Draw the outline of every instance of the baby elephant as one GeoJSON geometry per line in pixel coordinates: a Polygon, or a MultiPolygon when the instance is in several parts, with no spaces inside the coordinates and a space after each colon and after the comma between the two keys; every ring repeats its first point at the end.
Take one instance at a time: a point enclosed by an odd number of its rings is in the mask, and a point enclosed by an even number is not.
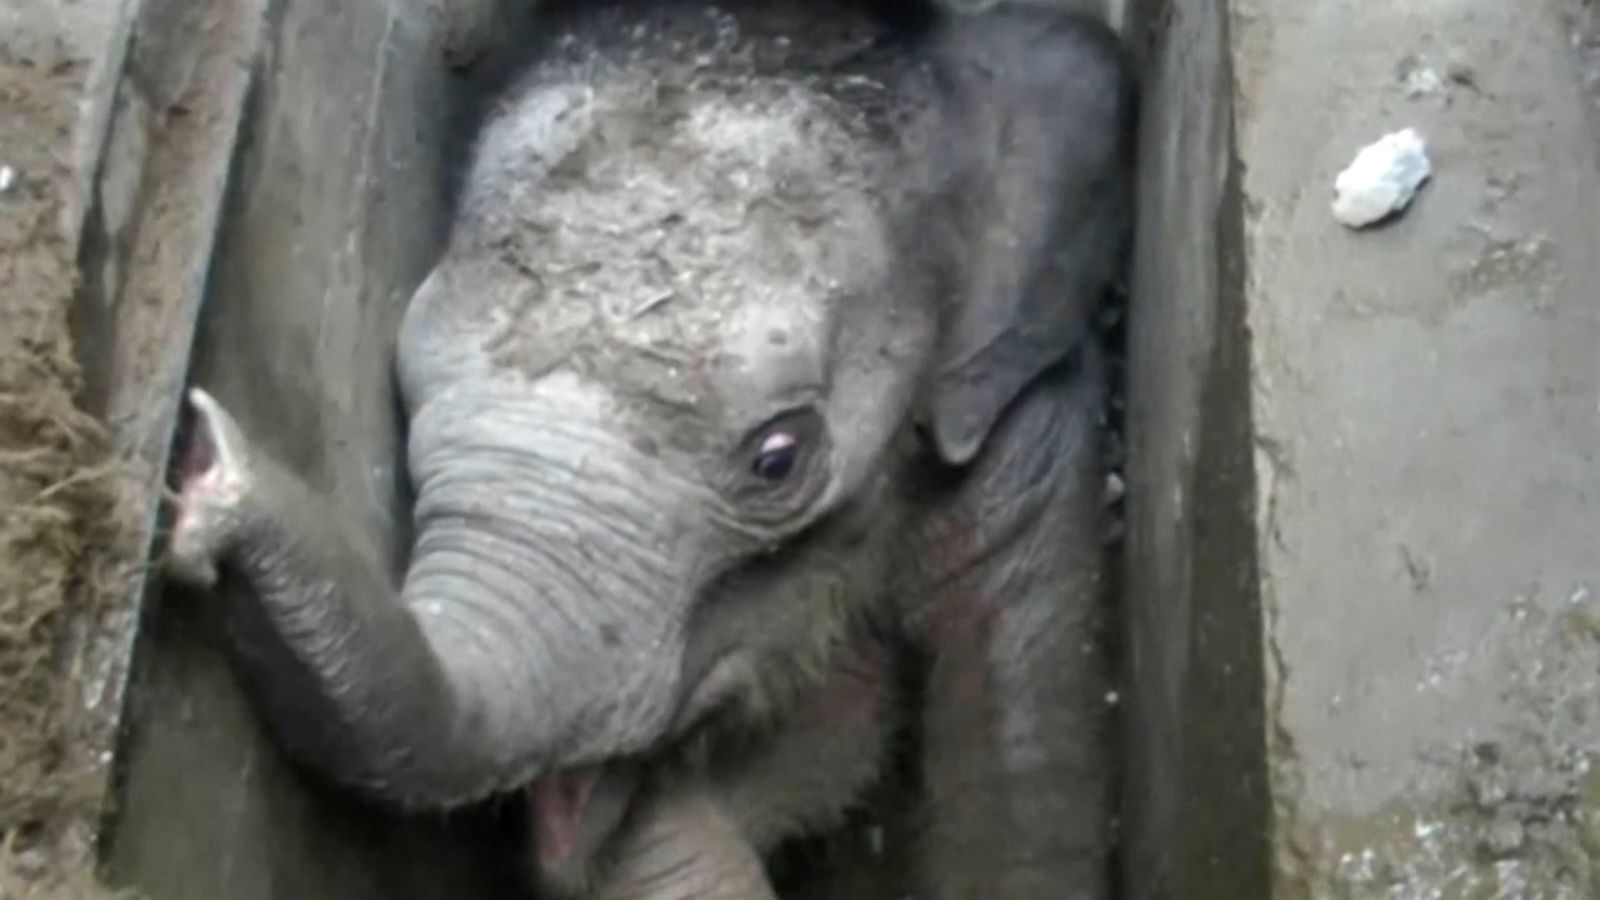
{"type": "Polygon", "coordinates": [[[412,299],[397,342],[417,535],[402,585],[395,586],[326,500],[260,452],[216,400],[195,389],[170,553],[178,575],[201,584],[243,578],[228,614],[238,660],[277,737],[312,772],[403,809],[446,809],[515,790],[528,797],[539,880],[558,892],[609,898],[771,898],[762,860],[783,839],[835,825],[882,778],[898,747],[912,747],[916,895],[929,898],[1104,898],[1110,809],[1101,569],[1100,375],[1091,320],[1127,237],[1133,88],[1113,35],[1098,23],[1041,8],[1001,6],[978,15],[878,16],[861,3],[756,0],[730,3],[585,1],[550,9],[537,60],[485,125],[446,252],[412,299]]]}

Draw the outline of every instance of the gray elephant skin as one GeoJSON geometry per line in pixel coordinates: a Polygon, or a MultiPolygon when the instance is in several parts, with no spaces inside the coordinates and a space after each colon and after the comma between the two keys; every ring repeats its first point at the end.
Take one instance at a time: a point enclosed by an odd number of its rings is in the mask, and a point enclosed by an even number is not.
{"type": "Polygon", "coordinates": [[[978,15],[891,14],[850,3],[586,3],[547,8],[534,60],[484,123],[446,251],[411,299],[396,348],[414,498],[414,539],[403,579],[382,569],[330,502],[261,451],[213,397],[194,388],[168,558],[177,577],[217,589],[240,671],[278,740],[310,773],[403,810],[446,810],[497,796],[527,798],[531,871],[550,894],[604,897],[774,897],[762,860],[785,839],[835,827],[904,753],[918,786],[907,816],[915,895],[930,898],[1103,898],[1107,891],[1110,804],[1100,428],[1104,388],[1092,322],[1128,234],[1133,87],[1114,35],[1097,22],[1043,9],[1001,6],[978,15]]]}

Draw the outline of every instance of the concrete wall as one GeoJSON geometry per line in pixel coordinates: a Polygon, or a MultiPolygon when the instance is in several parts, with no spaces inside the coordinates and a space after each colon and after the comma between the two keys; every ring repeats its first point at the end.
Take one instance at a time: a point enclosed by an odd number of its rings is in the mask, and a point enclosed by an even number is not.
{"type": "Polygon", "coordinates": [[[1125,893],[1134,898],[1249,900],[1267,896],[1268,795],[1265,777],[1261,618],[1254,531],[1249,355],[1242,294],[1243,254],[1226,12],[1223,0],[1180,1],[1141,8],[1145,31],[1134,38],[1147,67],[1142,121],[1140,215],[1133,272],[1128,354],[1128,527],[1123,606],[1126,683],[1123,816],[1125,893]]]}
{"type": "MultiPolygon", "coordinates": [[[[221,202],[213,247],[200,274],[205,300],[188,375],[217,395],[274,452],[334,496],[392,557],[401,545],[391,343],[404,302],[440,247],[446,210],[444,166],[454,141],[452,118],[470,99],[445,71],[437,10],[427,2],[284,0],[279,3],[148,0],[130,55],[125,126],[135,136],[151,132],[147,123],[236,114],[239,132],[211,199],[221,202]],[[184,60],[220,33],[239,33],[229,65],[202,78],[184,60]],[[211,91],[232,75],[247,85],[229,109],[213,109],[211,91]]],[[[107,845],[109,878],[163,900],[503,897],[513,892],[494,821],[403,821],[326,791],[284,762],[240,690],[207,599],[156,587],[146,597],[120,762],[122,793],[107,845]]],[[[138,270],[137,240],[112,227],[105,238],[107,259],[129,258],[138,270]]],[[[136,191],[135,218],[181,227],[168,210],[136,191]]],[[[187,351],[185,331],[165,336],[187,351]]]]}
{"type": "Polygon", "coordinates": [[[1595,9],[1579,2],[1267,0],[1175,0],[1151,5],[1145,180],[1131,341],[1128,782],[1125,828],[1128,896],[1143,898],[1591,897],[1600,895],[1600,777],[1592,773],[1600,726],[1600,192],[1595,124],[1595,9]],[[1354,234],[1330,218],[1332,179],[1362,145],[1403,126],[1417,126],[1430,142],[1437,173],[1412,210],[1392,226],[1354,234]]]}

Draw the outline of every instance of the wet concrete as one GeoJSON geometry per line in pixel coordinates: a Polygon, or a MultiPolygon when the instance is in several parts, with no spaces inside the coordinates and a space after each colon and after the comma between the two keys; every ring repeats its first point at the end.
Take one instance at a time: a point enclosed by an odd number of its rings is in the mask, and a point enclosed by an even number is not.
{"type": "Polygon", "coordinates": [[[1600,320],[1600,175],[1596,136],[1596,11],[1590,3],[1395,2],[1147,3],[1149,77],[1141,228],[1131,333],[1128,788],[1124,828],[1128,896],[1144,898],[1571,898],[1600,896],[1600,793],[1592,770],[1600,734],[1600,320]],[[1333,178],[1363,144],[1408,125],[1428,139],[1436,173],[1410,212],[1388,226],[1355,234],[1330,217],[1333,178]]]}

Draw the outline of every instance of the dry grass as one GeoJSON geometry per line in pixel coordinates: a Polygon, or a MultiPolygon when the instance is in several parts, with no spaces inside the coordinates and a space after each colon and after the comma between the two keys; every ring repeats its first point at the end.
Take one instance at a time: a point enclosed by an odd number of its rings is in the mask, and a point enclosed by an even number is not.
{"type": "Polygon", "coordinates": [[[0,682],[8,687],[0,697],[0,837],[23,825],[52,815],[75,794],[71,772],[63,771],[59,722],[69,701],[57,657],[74,599],[84,595],[79,565],[95,510],[104,505],[102,468],[91,461],[98,447],[97,430],[72,407],[60,374],[14,353],[0,358],[0,383],[13,382],[32,372],[34,395],[0,394],[0,589],[0,682]]]}
{"type": "Polygon", "coordinates": [[[92,858],[80,824],[93,819],[99,803],[98,777],[72,755],[71,713],[82,708],[78,685],[65,673],[63,649],[73,624],[97,621],[106,594],[86,572],[86,547],[111,537],[118,524],[102,428],[78,406],[83,382],[74,351],[69,319],[78,286],[74,248],[62,230],[63,191],[72,174],[65,155],[84,64],[37,48],[26,50],[0,35],[0,164],[11,168],[13,183],[0,194],[0,495],[0,699],[0,900],[103,900],[110,895],[93,885],[92,858]],[[74,819],[76,839],[65,838],[74,819]]]}
{"type": "Polygon", "coordinates": [[[61,848],[17,850],[10,846],[0,846],[0,900],[143,900],[142,895],[132,890],[112,890],[100,883],[93,874],[90,851],[85,847],[79,851],[77,865],[62,865],[61,848]]]}

